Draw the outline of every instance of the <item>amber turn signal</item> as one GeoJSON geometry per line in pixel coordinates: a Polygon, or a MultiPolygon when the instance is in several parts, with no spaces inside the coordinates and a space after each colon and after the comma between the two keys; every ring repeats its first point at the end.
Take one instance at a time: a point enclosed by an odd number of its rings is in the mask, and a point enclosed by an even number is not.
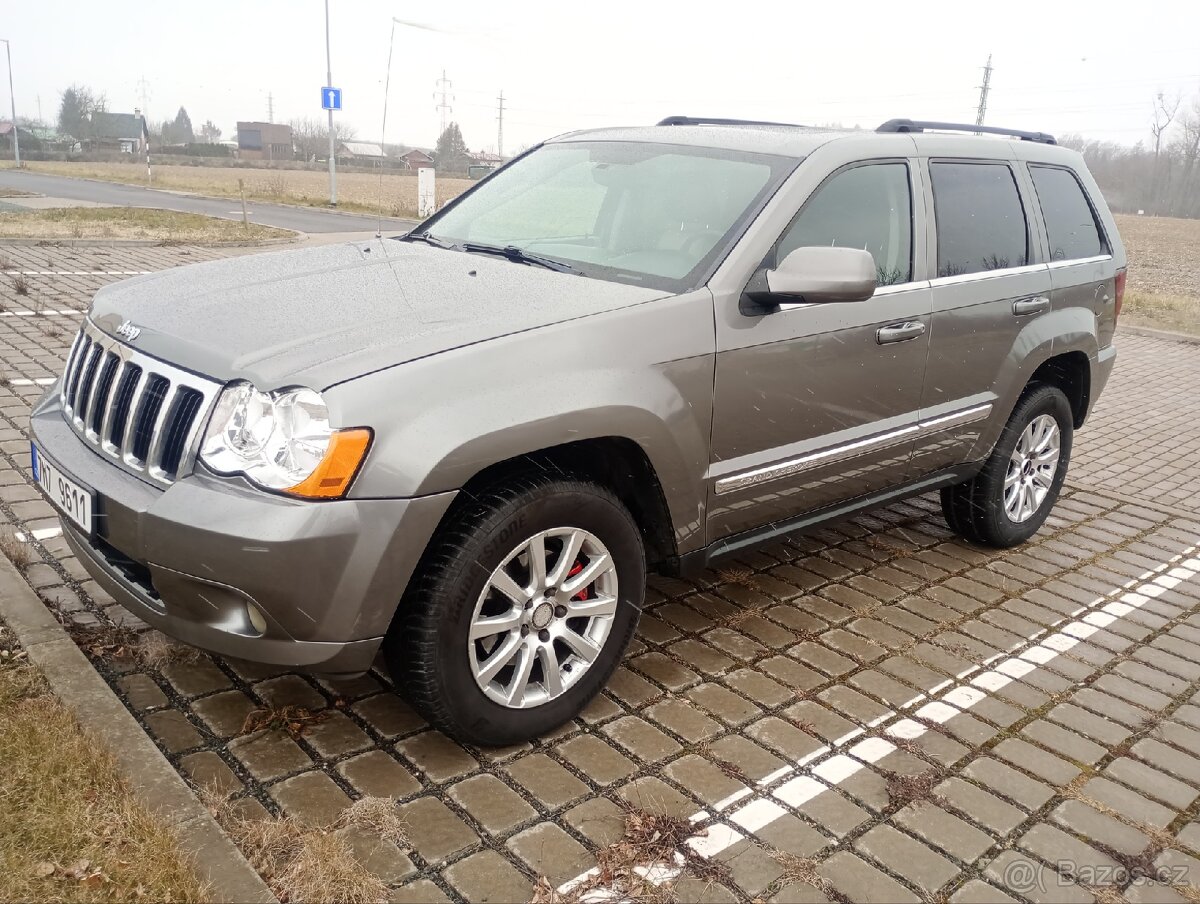
{"type": "Polygon", "coordinates": [[[365,458],[372,436],[370,429],[356,428],[336,431],[332,434],[326,454],[313,472],[303,481],[287,489],[289,494],[310,498],[337,498],[344,495],[365,458]]]}

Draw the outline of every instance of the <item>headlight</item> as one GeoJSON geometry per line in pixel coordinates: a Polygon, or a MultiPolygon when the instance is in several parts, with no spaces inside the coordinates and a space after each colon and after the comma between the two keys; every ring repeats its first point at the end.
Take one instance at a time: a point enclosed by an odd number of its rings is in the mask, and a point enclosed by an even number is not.
{"type": "Polygon", "coordinates": [[[366,429],[335,430],[330,427],[328,410],[319,392],[302,387],[264,394],[247,381],[227,385],[214,408],[200,452],[201,459],[213,470],[227,475],[242,474],[260,486],[301,496],[329,498],[343,496],[366,454],[372,433],[366,429]]]}

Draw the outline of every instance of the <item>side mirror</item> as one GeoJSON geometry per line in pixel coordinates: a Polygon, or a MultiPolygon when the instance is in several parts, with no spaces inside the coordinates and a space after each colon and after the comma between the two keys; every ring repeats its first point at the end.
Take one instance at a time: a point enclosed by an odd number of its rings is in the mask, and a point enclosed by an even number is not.
{"type": "Polygon", "coordinates": [[[873,256],[865,250],[845,247],[818,246],[796,248],[773,270],[767,270],[763,276],[765,292],[760,289],[755,295],[778,304],[845,302],[863,301],[873,297],[877,284],[877,271],[873,256]]]}

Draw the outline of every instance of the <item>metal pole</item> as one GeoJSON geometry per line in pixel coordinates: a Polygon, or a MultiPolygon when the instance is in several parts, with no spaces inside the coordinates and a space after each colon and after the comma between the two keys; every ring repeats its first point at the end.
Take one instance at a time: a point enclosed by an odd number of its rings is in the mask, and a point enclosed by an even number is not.
{"type": "MultiPolygon", "coordinates": [[[[337,197],[335,147],[333,112],[332,107],[328,112],[329,144],[330,206],[337,207],[337,197]]],[[[327,51],[327,85],[332,87],[329,18],[329,0],[325,0],[326,47],[327,51]]]]}
{"type": "Polygon", "coordinates": [[[0,39],[4,41],[6,48],[10,94],[15,164],[17,168],[21,167],[19,149],[19,130],[17,124],[15,109],[15,95],[13,89],[13,85],[11,61],[11,46],[9,40],[5,39],[0,39]]]}

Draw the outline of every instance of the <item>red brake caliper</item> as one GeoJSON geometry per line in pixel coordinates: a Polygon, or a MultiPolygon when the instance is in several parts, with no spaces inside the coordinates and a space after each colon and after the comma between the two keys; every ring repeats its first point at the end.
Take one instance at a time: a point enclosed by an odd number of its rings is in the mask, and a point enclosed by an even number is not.
{"type": "MultiPolygon", "coordinates": [[[[583,563],[577,560],[576,562],[568,573],[567,577],[572,577],[582,572],[584,567],[583,563]]],[[[571,598],[574,600],[581,601],[588,599],[588,590],[586,587],[571,598]]]]}

